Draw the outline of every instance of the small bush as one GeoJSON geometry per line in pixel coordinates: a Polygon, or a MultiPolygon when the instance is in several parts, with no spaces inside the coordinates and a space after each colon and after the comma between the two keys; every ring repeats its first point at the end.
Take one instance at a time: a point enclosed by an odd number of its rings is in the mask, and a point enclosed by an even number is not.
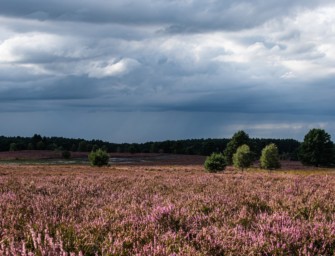
{"type": "Polygon", "coordinates": [[[109,156],[107,152],[101,149],[97,149],[99,150],[93,151],[91,152],[88,157],[91,165],[93,166],[97,166],[99,167],[103,166],[107,166],[109,161],[109,156]]]}
{"type": "Polygon", "coordinates": [[[209,172],[215,172],[224,170],[226,166],[226,163],[224,155],[221,153],[213,153],[213,154],[207,157],[204,165],[206,170],[209,172]]]}
{"type": "Polygon", "coordinates": [[[66,150],[62,151],[62,157],[65,159],[70,159],[71,157],[71,152],[66,150]]]}

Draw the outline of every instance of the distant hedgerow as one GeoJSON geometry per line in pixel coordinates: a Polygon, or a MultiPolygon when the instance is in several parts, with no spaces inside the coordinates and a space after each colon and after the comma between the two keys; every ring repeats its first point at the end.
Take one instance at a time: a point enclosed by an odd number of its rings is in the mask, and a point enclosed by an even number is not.
{"type": "Polygon", "coordinates": [[[91,165],[93,166],[97,166],[99,167],[103,166],[107,166],[109,162],[109,156],[107,152],[101,149],[97,149],[99,150],[93,151],[91,152],[88,157],[91,165]]]}
{"type": "Polygon", "coordinates": [[[226,163],[224,155],[221,153],[214,153],[207,157],[204,165],[206,170],[209,172],[215,172],[224,170],[227,164],[226,163]]]}

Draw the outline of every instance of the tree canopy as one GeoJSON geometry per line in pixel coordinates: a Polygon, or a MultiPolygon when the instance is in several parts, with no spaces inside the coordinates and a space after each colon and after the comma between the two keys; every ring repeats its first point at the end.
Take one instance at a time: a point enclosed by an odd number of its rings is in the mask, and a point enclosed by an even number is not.
{"type": "Polygon", "coordinates": [[[334,153],[333,142],[331,141],[331,137],[325,130],[321,129],[311,129],[305,136],[300,148],[299,157],[302,163],[306,165],[321,166],[328,166],[334,163],[334,153]]]}
{"type": "MultiPolygon", "coordinates": [[[[91,152],[101,148],[110,153],[115,152],[121,153],[125,152],[140,153],[169,153],[176,154],[199,155],[210,156],[214,151],[215,153],[224,152],[230,140],[225,138],[213,139],[214,138],[200,139],[170,140],[156,142],[134,143],[116,143],[99,140],[87,140],[79,138],[47,137],[36,134],[31,137],[10,137],[0,136],[0,151],[9,151],[11,142],[16,144],[16,150],[57,150],[61,152],[67,150],[72,152],[81,151],[91,152]]],[[[287,159],[297,160],[297,154],[300,144],[298,141],[291,139],[276,139],[250,138],[250,148],[257,158],[260,157],[262,148],[271,143],[275,143],[278,147],[279,153],[282,158],[287,159]]],[[[237,147],[232,150],[231,157],[236,151],[237,147]]],[[[240,146],[247,143],[242,143],[240,146]]]]}
{"type": "Polygon", "coordinates": [[[261,168],[268,169],[276,169],[280,168],[279,155],[277,146],[274,144],[272,143],[268,145],[262,150],[262,152],[260,160],[260,164],[261,168]]]}
{"type": "Polygon", "coordinates": [[[239,146],[241,146],[245,144],[248,145],[250,144],[250,139],[248,134],[241,130],[235,133],[232,138],[227,145],[226,150],[225,148],[224,154],[226,161],[226,162],[228,165],[232,165],[233,163],[233,156],[239,146]]]}
{"type": "Polygon", "coordinates": [[[245,144],[239,147],[238,147],[236,152],[233,156],[233,163],[234,167],[236,167],[242,169],[242,171],[246,168],[250,167],[253,161],[252,152],[251,154],[250,147],[247,145],[245,144]]]}

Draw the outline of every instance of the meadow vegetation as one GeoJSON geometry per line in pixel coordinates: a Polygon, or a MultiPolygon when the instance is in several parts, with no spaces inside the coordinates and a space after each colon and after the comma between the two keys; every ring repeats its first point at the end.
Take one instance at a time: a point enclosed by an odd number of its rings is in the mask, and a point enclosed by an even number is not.
{"type": "Polygon", "coordinates": [[[95,168],[87,166],[30,166],[2,165],[0,171],[0,255],[333,255],[335,248],[335,175],[332,169],[301,172],[279,171],[269,173],[265,171],[250,169],[246,172],[228,170],[222,173],[205,173],[202,166],[127,166],[95,168]]]}
{"type": "MultiPolygon", "coordinates": [[[[335,169],[321,169],[320,166],[332,166],[334,162],[334,146],[329,134],[320,129],[312,129],[306,136],[299,149],[299,156],[303,164],[318,167],[311,169],[290,171],[285,168],[271,172],[263,169],[280,169],[280,150],[272,141],[262,140],[255,144],[244,131],[238,131],[227,144],[224,151],[212,148],[212,152],[203,164],[193,165],[186,161],[179,165],[172,165],[173,157],[161,154],[156,155],[155,161],[137,164],[108,166],[111,154],[104,148],[94,144],[88,158],[92,166],[82,165],[20,165],[15,162],[0,165],[0,255],[61,255],[65,256],[86,255],[219,255],[335,255],[335,169]],[[269,141],[260,152],[258,146],[269,141]],[[253,162],[258,159],[261,169],[257,169],[258,164],[253,162]]],[[[48,143],[34,135],[30,148],[44,149],[48,143]]],[[[78,153],[62,149],[62,157],[67,160],[78,153]]],[[[86,141],[80,141],[80,152],[90,148],[86,141]]],[[[20,146],[13,142],[10,147],[11,153],[16,153],[20,146]]],[[[174,150],[181,153],[182,143],[175,143],[174,150]]],[[[180,156],[178,161],[191,156],[180,156]]]]}

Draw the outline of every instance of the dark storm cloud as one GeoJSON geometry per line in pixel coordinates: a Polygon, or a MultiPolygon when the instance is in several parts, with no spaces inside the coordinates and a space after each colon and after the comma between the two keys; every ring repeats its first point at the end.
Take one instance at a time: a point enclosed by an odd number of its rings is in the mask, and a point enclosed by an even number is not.
{"type": "Polygon", "coordinates": [[[61,0],[55,1],[29,0],[25,1],[13,0],[2,1],[0,13],[1,15],[42,20],[55,20],[76,21],[106,23],[143,24],[169,24],[166,30],[170,32],[193,31],[197,31],[200,29],[224,29],[233,30],[253,27],[275,17],[281,17],[297,11],[300,8],[312,8],[322,3],[331,3],[331,1],[276,1],[272,0],[266,1],[257,0],[252,2],[248,1],[218,0],[209,2],[205,1],[155,1],[151,0],[135,1],[126,0],[124,1],[87,1],[77,0],[69,1],[61,0]]]}
{"type": "Polygon", "coordinates": [[[2,90],[0,97],[1,102],[9,101],[26,100],[26,101],[33,100],[62,100],[85,99],[91,99],[99,96],[102,94],[99,92],[100,86],[98,85],[92,88],[92,79],[81,77],[68,77],[65,79],[61,79],[57,80],[51,79],[46,79],[42,81],[27,83],[24,87],[18,88],[14,86],[2,90]]]}
{"type": "Polygon", "coordinates": [[[79,1],[3,0],[0,9],[0,113],[7,124],[0,132],[21,134],[25,121],[32,120],[37,125],[27,125],[32,134],[38,132],[53,135],[96,138],[93,133],[98,132],[105,139],[122,141],[136,141],[172,139],[191,137],[218,137],[229,136],[238,129],[245,129],[253,135],[283,137],[284,133],[299,138],[311,126],[329,128],[333,126],[330,120],[334,117],[333,84],[335,73],[333,66],[335,59],[333,28],[335,21],[333,14],[335,8],[331,1],[258,1],[201,1],[183,0],[155,1],[151,0],[135,1],[79,1]],[[115,131],[112,138],[107,137],[111,130],[115,131]],[[96,128],[97,123],[107,128],[96,128]],[[44,127],[37,131],[38,124],[44,127]]]}

